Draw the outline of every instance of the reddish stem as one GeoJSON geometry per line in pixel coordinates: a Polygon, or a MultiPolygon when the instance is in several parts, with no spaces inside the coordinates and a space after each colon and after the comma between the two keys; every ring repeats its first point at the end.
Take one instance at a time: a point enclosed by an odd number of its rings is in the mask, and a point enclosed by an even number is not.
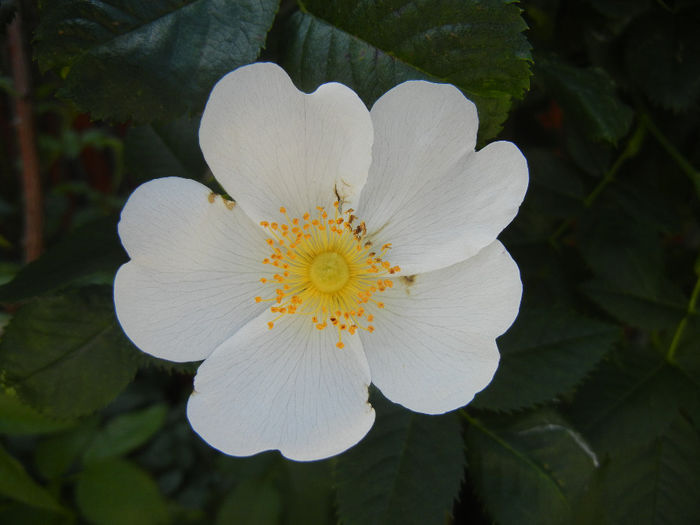
{"type": "Polygon", "coordinates": [[[29,262],[39,257],[43,247],[43,205],[34,119],[31,95],[31,76],[29,63],[25,48],[21,13],[19,9],[8,28],[8,39],[15,92],[15,125],[22,164],[21,176],[25,202],[25,260],[29,262]]]}

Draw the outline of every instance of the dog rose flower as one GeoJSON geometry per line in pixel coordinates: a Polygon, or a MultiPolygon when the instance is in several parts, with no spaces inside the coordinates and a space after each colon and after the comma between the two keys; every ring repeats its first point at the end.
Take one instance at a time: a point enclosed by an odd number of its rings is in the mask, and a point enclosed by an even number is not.
{"type": "Polygon", "coordinates": [[[368,110],[353,91],[338,83],[323,84],[311,95],[298,91],[284,71],[274,64],[257,63],[234,70],[216,83],[205,108],[200,127],[200,145],[214,176],[235,202],[215,194],[197,181],[173,177],[153,180],[136,189],[123,209],[118,232],[131,260],[120,268],[115,280],[114,297],[118,319],[127,335],[143,352],[176,362],[204,360],[197,373],[186,413],[195,431],[208,443],[229,455],[244,456],[275,448],[295,460],[315,460],[338,454],[358,442],[372,426],[375,414],[368,402],[368,385],[373,382],[387,398],[415,411],[436,415],[463,406],[491,381],[500,360],[495,339],[511,325],[518,311],[522,288],[518,268],[496,236],[515,217],[528,185],[528,169],[524,157],[511,142],[494,142],[475,153],[478,120],[475,106],[451,85],[410,80],[391,89],[368,110]]]}

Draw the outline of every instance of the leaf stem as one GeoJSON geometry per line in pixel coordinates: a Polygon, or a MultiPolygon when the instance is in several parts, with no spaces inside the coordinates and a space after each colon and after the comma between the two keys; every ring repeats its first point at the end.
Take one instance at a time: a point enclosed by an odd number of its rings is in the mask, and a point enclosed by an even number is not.
{"type": "MultiPolygon", "coordinates": [[[[646,134],[646,121],[640,120],[635,130],[630,136],[623,150],[609,169],[607,170],[602,179],[583,201],[584,208],[590,208],[602,192],[615,178],[622,165],[630,158],[634,157],[640,150],[646,134]]],[[[574,218],[568,218],[560,224],[553,234],[549,238],[550,245],[555,246],[559,238],[574,222],[574,218]]]]}
{"type": "Polygon", "coordinates": [[[659,143],[685,174],[689,177],[695,188],[700,199],[700,171],[696,170],[692,165],[668,139],[659,129],[651,119],[648,113],[643,113],[641,118],[645,126],[657,140],[659,143]]]}
{"type": "Polygon", "coordinates": [[[700,295],[700,276],[698,276],[687,307],[686,313],[679,323],[674,334],[668,349],[666,356],[668,362],[673,363],[677,349],[687,325],[689,318],[697,312],[695,311],[698,298],[700,295]]]}

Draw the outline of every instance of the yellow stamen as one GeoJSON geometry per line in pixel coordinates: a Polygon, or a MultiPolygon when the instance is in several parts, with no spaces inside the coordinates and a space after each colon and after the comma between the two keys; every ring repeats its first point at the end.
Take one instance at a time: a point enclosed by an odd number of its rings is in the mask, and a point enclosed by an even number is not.
{"type": "Polygon", "coordinates": [[[384,259],[386,253],[391,247],[390,243],[383,244],[380,252],[372,251],[372,242],[367,239],[367,228],[350,209],[341,214],[337,201],[334,205],[335,217],[329,219],[329,213],[322,207],[318,207],[314,217],[305,212],[301,218],[288,216],[285,206],[278,210],[284,216],[281,222],[263,221],[259,222],[271,237],[265,240],[273,252],[261,262],[281,269],[260,279],[261,284],[276,284],[270,291],[271,298],[255,297],[256,302],[270,301],[276,304],[269,309],[278,316],[267,324],[271,330],[276,321],[286,315],[300,314],[309,316],[312,324],[319,331],[331,325],[338,331],[337,348],[343,349],[342,331],[352,335],[359,330],[374,332],[374,325],[362,326],[359,321],[364,317],[370,324],[375,317],[365,309],[384,308],[384,303],[375,300],[372,296],[393,287],[393,281],[387,276],[401,270],[384,259]]]}

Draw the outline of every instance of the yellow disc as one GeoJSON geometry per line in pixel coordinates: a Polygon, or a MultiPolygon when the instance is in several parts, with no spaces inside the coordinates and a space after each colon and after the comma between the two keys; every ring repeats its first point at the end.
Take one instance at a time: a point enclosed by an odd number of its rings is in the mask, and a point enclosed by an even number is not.
{"type": "Polygon", "coordinates": [[[312,262],[309,268],[309,279],[319,292],[332,293],[344,288],[350,277],[349,267],[344,256],[332,251],[327,251],[317,255],[312,262]]]}

